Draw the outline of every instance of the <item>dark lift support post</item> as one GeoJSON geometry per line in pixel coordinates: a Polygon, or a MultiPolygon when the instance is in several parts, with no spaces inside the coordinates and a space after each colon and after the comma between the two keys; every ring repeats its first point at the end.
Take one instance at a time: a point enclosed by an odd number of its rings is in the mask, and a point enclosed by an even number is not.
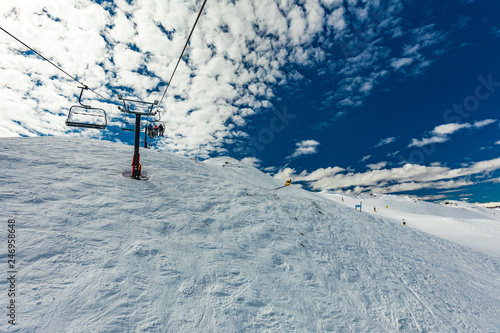
{"type": "MultiPolygon", "coordinates": [[[[133,125],[130,123],[122,125],[121,130],[125,131],[134,132],[135,132],[135,120],[133,125]],[[131,125],[129,126],[126,125],[131,125]]],[[[141,127],[145,127],[146,129],[144,132],[144,148],[149,148],[147,139],[148,137],[147,125],[145,126],[141,125],[141,127]]]]}
{"type": "Polygon", "coordinates": [[[123,107],[119,106],[119,110],[123,112],[131,114],[135,114],[136,119],[135,124],[135,136],[134,153],[132,165],[132,173],[131,178],[141,180],[141,169],[139,149],[140,140],[141,116],[154,116],[153,110],[154,106],[158,105],[158,101],[154,101],[153,103],[136,100],[126,99],[119,95],[118,94],[118,99],[122,101],[124,106],[123,107]],[[130,109],[131,104],[129,103],[137,104],[144,109],[130,109]]]}
{"type": "MultiPolygon", "coordinates": [[[[120,129],[124,131],[135,132],[135,122],[134,120],[134,124],[130,123],[123,124],[120,129]],[[127,126],[128,125],[130,126],[127,126]]],[[[146,130],[143,132],[145,133],[144,138],[144,148],[148,148],[147,141],[147,136],[148,138],[147,131],[147,125],[145,126],[141,125],[141,127],[146,127],[146,130]]]]}

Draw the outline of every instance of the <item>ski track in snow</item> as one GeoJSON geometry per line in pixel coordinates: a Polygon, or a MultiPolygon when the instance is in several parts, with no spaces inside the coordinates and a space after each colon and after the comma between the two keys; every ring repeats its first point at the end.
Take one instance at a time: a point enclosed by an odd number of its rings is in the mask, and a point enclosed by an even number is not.
{"type": "MultiPolygon", "coordinates": [[[[231,158],[218,158],[202,162],[179,156],[141,149],[141,163],[150,180],[136,181],[121,176],[130,168],[133,147],[92,140],[57,138],[2,139],[0,150],[2,219],[16,218],[18,246],[18,325],[9,328],[4,315],[0,330],[7,332],[493,332],[500,331],[500,259],[424,232],[395,224],[392,220],[354,211],[320,194],[307,192],[294,186],[274,191],[282,183],[231,158]]],[[[6,227],[0,231],[2,254],[6,258],[6,227]]],[[[6,304],[6,292],[1,292],[0,304],[6,304]]]]}

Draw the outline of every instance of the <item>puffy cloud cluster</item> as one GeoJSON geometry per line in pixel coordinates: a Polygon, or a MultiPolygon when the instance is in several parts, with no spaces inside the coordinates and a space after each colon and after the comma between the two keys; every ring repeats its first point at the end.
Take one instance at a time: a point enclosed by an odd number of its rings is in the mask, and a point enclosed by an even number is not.
{"type": "Polygon", "coordinates": [[[470,128],[479,129],[486,126],[498,121],[494,119],[486,119],[481,121],[477,121],[472,124],[468,123],[458,124],[460,123],[451,123],[440,125],[436,127],[429,133],[427,133],[427,137],[420,139],[412,139],[412,140],[408,147],[421,147],[429,144],[442,143],[449,141],[451,135],[463,129],[470,128]]]}
{"type": "Polygon", "coordinates": [[[411,74],[420,74],[424,68],[429,66],[433,61],[433,54],[426,51],[445,42],[446,34],[436,30],[435,24],[430,24],[425,26],[413,29],[409,33],[409,43],[405,44],[400,58],[392,58],[391,65],[395,71],[400,71],[407,72],[411,74]]]}
{"type": "Polygon", "coordinates": [[[473,175],[478,178],[489,173],[500,169],[500,158],[482,161],[460,168],[454,169],[437,165],[427,166],[408,164],[400,167],[384,169],[386,162],[370,165],[370,171],[357,173],[338,167],[322,168],[309,173],[305,171],[298,173],[292,168],[285,168],[276,173],[275,177],[281,179],[292,179],[296,181],[302,181],[309,182],[313,188],[323,190],[341,190],[354,193],[393,193],[425,189],[449,189],[476,184],[472,179],[473,175]]]}
{"type": "Polygon", "coordinates": [[[328,18],[327,42],[322,47],[329,51],[326,56],[328,60],[320,74],[329,75],[333,90],[324,94],[321,105],[324,112],[328,114],[328,119],[322,120],[318,128],[322,128],[346,115],[349,110],[363,105],[364,100],[369,96],[374,88],[392,75],[418,75],[443,54],[446,48],[446,34],[438,30],[435,24],[429,24],[415,27],[402,21],[401,14],[406,4],[405,0],[381,2],[375,1],[363,1],[363,6],[356,1],[345,1],[343,5],[331,12],[328,18]]]}
{"type": "MultiPolygon", "coordinates": [[[[377,1],[305,0],[298,2],[272,0],[250,1],[215,0],[208,2],[163,104],[166,138],[162,144],[165,149],[200,156],[223,151],[226,144],[246,137],[245,129],[249,117],[273,107],[277,87],[296,87],[305,78],[296,70],[302,68],[317,68],[335,82],[330,95],[325,96],[325,106],[334,105],[348,109],[362,104],[363,100],[377,84],[394,70],[425,67],[432,59],[424,56],[424,51],[441,46],[443,38],[433,24],[405,31],[399,14],[404,5],[403,0],[384,2],[377,1]],[[382,41],[405,35],[408,42],[399,61],[382,41]]],[[[90,105],[107,109],[112,125],[118,125],[122,117],[115,105],[117,94],[150,101],[159,100],[186,40],[200,6],[200,1],[144,0],[103,2],[99,4],[90,0],[43,0],[32,2],[5,0],[0,3],[1,25],[111,101],[102,100],[91,94],[84,95],[90,105]]],[[[0,136],[37,135],[77,135],[100,136],[96,130],[73,131],[64,126],[64,118],[69,106],[76,102],[77,84],[34,55],[26,52],[24,47],[5,34],[0,34],[0,100],[0,136]]]]}
{"type": "Polygon", "coordinates": [[[285,159],[293,159],[297,158],[301,156],[309,155],[318,153],[318,147],[320,143],[314,140],[306,140],[299,142],[296,144],[297,146],[296,150],[289,156],[285,159]]]}

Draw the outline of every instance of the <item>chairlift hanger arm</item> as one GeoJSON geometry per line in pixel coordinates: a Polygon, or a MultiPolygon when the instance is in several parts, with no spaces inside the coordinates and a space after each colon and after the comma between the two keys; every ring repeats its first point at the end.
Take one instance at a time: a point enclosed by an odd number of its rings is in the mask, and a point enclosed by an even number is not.
{"type": "Polygon", "coordinates": [[[80,87],[77,87],[81,89],[81,90],[78,101],[80,105],[81,105],[86,108],[90,108],[92,107],[88,105],[84,105],[81,101],[81,100],[83,93],[84,90],[88,90],[89,89],[88,86],[84,85],[80,87]]]}
{"type": "Polygon", "coordinates": [[[151,102],[136,100],[124,98],[123,97],[122,95],[118,95],[118,99],[124,101],[130,102],[137,103],[147,104],[155,106],[158,105],[158,101],[151,102]]]}
{"type": "Polygon", "coordinates": [[[163,123],[163,121],[161,121],[161,110],[160,112],[158,108],[154,114],[154,115],[158,117],[151,121],[156,123],[159,122],[163,123]]]}
{"type": "Polygon", "coordinates": [[[118,95],[118,99],[122,101],[123,103],[123,107],[119,106],[119,110],[123,112],[128,113],[139,115],[149,116],[157,114],[153,111],[154,106],[158,105],[158,101],[150,102],[124,98],[123,97],[122,95],[118,95]],[[147,110],[149,111],[147,112],[143,112],[130,110],[130,106],[126,102],[132,103],[136,103],[148,105],[147,110]]]}

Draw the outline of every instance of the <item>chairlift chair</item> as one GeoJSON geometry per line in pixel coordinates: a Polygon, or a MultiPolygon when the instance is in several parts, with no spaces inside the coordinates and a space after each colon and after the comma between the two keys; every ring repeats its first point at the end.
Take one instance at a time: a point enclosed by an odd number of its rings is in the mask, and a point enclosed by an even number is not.
{"type": "Polygon", "coordinates": [[[105,129],[107,126],[107,116],[105,111],[99,108],[92,108],[91,106],[85,105],[81,102],[83,91],[88,89],[87,85],[82,87],[79,87],[81,90],[78,102],[79,102],[80,106],[78,105],[72,106],[69,111],[68,116],[66,120],[66,126],[75,127],[85,128],[100,129],[105,129]]]}
{"type": "Polygon", "coordinates": [[[125,124],[125,123],[121,125],[121,130],[126,131],[131,131],[131,132],[135,131],[135,126],[131,124],[125,124]]]}
{"type": "MultiPolygon", "coordinates": [[[[150,124],[153,127],[157,126],[159,128],[161,125],[163,128],[163,132],[165,129],[165,124],[162,120],[161,122],[161,111],[158,109],[155,115],[156,116],[155,119],[149,120],[147,126],[148,128],[150,124]]],[[[163,136],[164,135],[160,135],[160,131],[158,130],[159,131],[152,136],[154,138],[159,136],[163,136]]]]}
{"type": "Polygon", "coordinates": [[[134,132],[135,130],[135,120],[129,116],[124,118],[121,126],[121,130],[126,131],[134,132]]]}
{"type": "Polygon", "coordinates": [[[142,101],[123,98],[123,95],[118,95],[118,99],[123,102],[123,107],[119,106],[118,108],[121,112],[138,115],[139,116],[153,116],[157,113],[153,111],[154,107],[158,105],[158,101],[150,102],[146,102],[142,101]],[[135,107],[131,108],[131,105],[135,105],[135,107]]]}
{"type": "MultiPolygon", "coordinates": [[[[158,129],[161,125],[163,128],[163,133],[166,129],[165,122],[161,120],[161,113],[160,109],[158,109],[155,115],[156,115],[156,118],[150,121],[149,123],[158,126],[158,129]]],[[[163,134],[160,135],[158,135],[163,137],[163,134]]],[[[160,133],[159,131],[158,133],[160,133]]]]}
{"type": "Polygon", "coordinates": [[[156,122],[159,128],[161,125],[163,128],[163,132],[160,133],[162,134],[158,135],[162,137],[165,135],[163,134],[166,129],[165,123],[162,121],[156,121],[156,122]]]}
{"type": "MultiPolygon", "coordinates": [[[[165,131],[165,124],[163,121],[157,120],[149,120],[146,126],[146,131],[148,132],[149,125],[151,125],[154,129],[154,126],[160,127],[160,124],[163,128],[163,131],[165,131]]],[[[150,136],[150,138],[157,138],[161,136],[164,136],[159,134],[161,132],[157,131],[159,132],[155,135],[150,136]]]]}
{"type": "MultiPolygon", "coordinates": [[[[125,121],[121,126],[121,130],[125,131],[129,131],[134,132],[135,130],[135,124],[132,123],[128,121],[125,121]]],[[[145,123],[141,122],[140,129],[144,128],[148,125],[145,123]]]]}

